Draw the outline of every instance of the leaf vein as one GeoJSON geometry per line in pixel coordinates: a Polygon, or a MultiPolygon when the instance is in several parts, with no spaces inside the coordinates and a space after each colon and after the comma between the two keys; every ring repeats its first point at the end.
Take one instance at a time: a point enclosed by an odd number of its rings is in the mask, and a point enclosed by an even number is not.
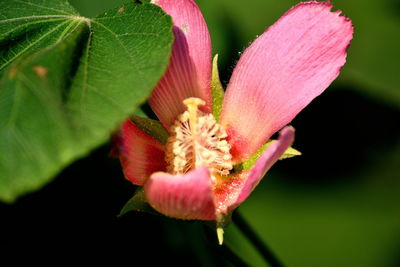
{"type": "Polygon", "coordinates": [[[23,49],[18,53],[16,53],[12,51],[9,51],[14,53],[14,55],[11,59],[7,60],[1,65],[0,66],[0,70],[4,68],[6,66],[11,62],[28,50],[52,33],[59,29],[59,28],[69,22],[67,21],[63,23],[62,23],[56,27],[49,31],[45,34],[33,42],[32,42],[23,49]]]}
{"type": "Polygon", "coordinates": [[[83,80],[82,84],[83,86],[80,99],[80,109],[81,121],[83,122],[87,120],[86,107],[84,103],[85,99],[86,99],[88,83],[88,66],[89,54],[91,45],[92,37],[92,31],[90,31],[88,39],[86,46],[85,55],[83,61],[83,80]]]}
{"type": "Polygon", "coordinates": [[[63,20],[66,18],[56,18],[54,19],[44,20],[30,21],[26,23],[22,24],[19,25],[19,26],[12,29],[7,32],[4,33],[0,35],[0,40],[14,31],[21,29],[30,25],[41,23],[49,22],[53,22],[63,20]]]}
{"type": "Polygon", "coordinates": [[[131,53],[129,53],[128,49],[115,32],[114,32],[103,24],[96,21],[92,21],[106,30],[111,33],[111,34],[118,42],[123,49],[126,54],[128,57],[131,63],[137,71],[139,73],[142,75],[143,74],[141,70],[138,68],[137,63],[136,63],[134,58],[132,57],[131,53]]]}
{"type": "Polygon", "coordinates": [[[80,21],[76,22],[78,21],[72,21],[65,29],[60,35],[56,42],[57,43],[61,42],[68,34],[72,32],[78,27],[81,22],[80,21]],[[75,23],[75,26],[73,30],[69,30],[74,26],[75,23]]]}
{"type": "Polygon", "coordinates": [[[0,20],[0,24],[3,24],[15,22],[22,20],[26,20],[43,19],[47,19],[58,18],[62,19],[79,20],[88,20],[90,19],[83,17],[79,16],[75,16],[57,15],[41,15],[39,16],[30,16],[14,18],[10,19],[0,20]]]}
{"type": "Polygon", "coordinates": [[[125,36],[151,36],[158,37],[161,35],[154,33],[143,33],[137,32],[139,33],[127,33],[115,35],[118,37],[125,36]]]}
{"type": "Polygon", "coordinates": [[[101,96],[110,103],[121,112],[123,112],[123,110],[118,102],[114,99],[108,95],[107,95],[97,88],[93,86],[89,85],[88,84],[88,88],[91,89],[92,89],[92,91],[100,95],[101,96]]]}
{"type": "Polygon", "coordinates": [[[44,6],[32,3],[32,2],[23,1],[19,0],[12,0],[15,2],[28,5],[40,8],[45,10],[49,10],[58,12],[64,14],[71,15],[75,13],[69,13],[62,10],[56,9],[49,7],[44,6]]]}

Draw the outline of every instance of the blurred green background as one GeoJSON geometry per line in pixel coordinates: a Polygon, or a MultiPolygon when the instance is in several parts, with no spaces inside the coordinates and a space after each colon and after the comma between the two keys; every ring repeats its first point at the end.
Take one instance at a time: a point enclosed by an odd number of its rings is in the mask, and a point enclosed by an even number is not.
{"type": "MultiPolygon", "coordinates": [[[[400,266],[400,144],[399,140],[400,88],[400,2],[396,0],[334,0],[333,5],[354,21],[355,33],[346,64],[340,76],[328,90],[304,110],[292,123],[296,129],[295,147],[303,152],[303,156],[278,162],[248,200],[238,209],[287,266],[400,266]]],[[[228,262],[205,239],[200,225],[144,214],[132,213],[120,219],[115,217],[121,207],[136,189],[123,179],[118,161],[108,157],[109,144],[65,169],[56,180],[40,191],[22,198],[13,205],[0,204],[1,220],[8,232],[2,238],[8,249],[1,254],[15,262],[23,261],[17,256],[21,253],[32,262],[50,261],[49,254],[65,261],[99,263],[109,259],[116,264],[128,260],[134,265],[138,258],[145,260],[149,265],[161,262],[178,266],[229,266],[228,262]],[[45,245],[36,245],[43,240],[45,245]]],[[[221,78],[226,84],[241,51],[287,10],[299,1],[289,0],[217,0],[211,1],[197,0],[209,27],[213,43],[213,53],[219,53],[221,78]]],[[[235,226],[231,225],[226,230],[226,243],[251,266],[266,266],[235,226]]],[[[85,16],[94,16],[123,2],[112,0],[69,0],[85,16]]]]}

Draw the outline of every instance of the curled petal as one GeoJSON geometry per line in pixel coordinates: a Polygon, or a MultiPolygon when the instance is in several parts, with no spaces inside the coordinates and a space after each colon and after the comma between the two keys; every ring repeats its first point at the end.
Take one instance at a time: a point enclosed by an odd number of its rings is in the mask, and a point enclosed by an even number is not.
{"type": "Polygon", "coordinates": [[[340,15],[340,11],[331,12],[332,5],[328,2],[312,1],[298,4],[285,14],[263,34],[253,42],[251,46],[246,49],[234,70],[225,95],[221,118],[221,122],[227,129],[232,147],[231,152],[236,161],[242,160],[250,156],[278,130],[288,123],[307,105],[317,96],[323,92],[338,75],[346,60],[346,50],[352,38],[353,28],[351,21],[347,18],[340,15]]]}
{"type": "Polygon", "coordinates": [[[145,185],[145,192],[148,203],[156,210],[161,213],[168,216],[180,219],[197,220],[215,220],[216,218],[213,196],[211,185],[210,174],[206,167],[200,167],[183,175],[173,175],[162,172],[154,173],[145,185]]]}
{"type": "Polygon", "coordinates": [[[233,204],[229,208],[230,210],[235,208],[245,200],[259,183],[266,173],[271,167],[280,157],[293,142],[294,138],[294,130],[291,126],[287,126],[280,132],[279,139],[269,147],[267,149],[264,153],[258,160],[253,167],[248,173],[248,175],[245,181],[241,187],[238,196],[233,204]]]}
{"type": "Polygon", "coordinates": [[[120,150],[119,155],[125,177],[134,184],[139,185],[143,185],[153,172],[164,171],[166,167],[164,147],[159,141],[144,132],[131,121],[128,120],[122,124],[120,132],[120,137],[118,141],[119,149],[120,150]]]}
{"type": "Polygon", "coordinates": [[[211,104],[212,106],[210,83],[211,77],[211,42],[207,26],[199,8],[193,0],[159,0],[154,2],[158,5],[168,14],[172,17],[174,25],[173,33],[174,31],[175,40],[173,44],[170,62],[167,71],[154,90],[149,101],[153,110],[163,124],[167,129],[173,123],[177,116],[186,110],[182,102],[185,98],[196,97],[203,99],[206,103],[202,110],[206,112],[211,112],[211,104]]]}
{"type": "Polygon", "coordinates": [[[249,174],[249,171],[242,171],[244,172],[235,173],[227,177],[221,177],[218,181],[215,187],[214,192],[215,205],[217,209],[217,211],[221,213],[226,214],[230,211],[229,208],[234,204],[235,204],[246,182],[247,178],[249,174]]]}

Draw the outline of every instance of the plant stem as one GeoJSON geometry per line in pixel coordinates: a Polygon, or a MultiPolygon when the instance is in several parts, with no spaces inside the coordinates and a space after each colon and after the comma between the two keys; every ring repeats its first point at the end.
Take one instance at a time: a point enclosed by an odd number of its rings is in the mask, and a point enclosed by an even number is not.
{"type": "Polygon", "coordinates": [[[251,243],[255,248],[261,255],[266,262],[272,267],[282,267],[284,266],[281,261],[280,261],[266,244],[261,240],[257,234],[240,214],[237,210],[233,213],[233,214],[232,218],[234,223],[240,230],[243,234],[251,243]]]}

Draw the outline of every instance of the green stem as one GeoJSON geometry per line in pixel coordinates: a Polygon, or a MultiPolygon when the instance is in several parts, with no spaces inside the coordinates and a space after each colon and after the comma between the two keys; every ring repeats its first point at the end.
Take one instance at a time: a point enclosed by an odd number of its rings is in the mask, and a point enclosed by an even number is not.
{"type": "Polygon", "coordinates": [[[233,214],[232,218],[234,223],[240,230],[243,234],[251,243],[260,254],[267,263],[272,267],[282,267],[284,266],[281,261],[280,261],[266,244],[261,240],[257,234],[240,214],[237,210],[233,213],[233,214]]]}

